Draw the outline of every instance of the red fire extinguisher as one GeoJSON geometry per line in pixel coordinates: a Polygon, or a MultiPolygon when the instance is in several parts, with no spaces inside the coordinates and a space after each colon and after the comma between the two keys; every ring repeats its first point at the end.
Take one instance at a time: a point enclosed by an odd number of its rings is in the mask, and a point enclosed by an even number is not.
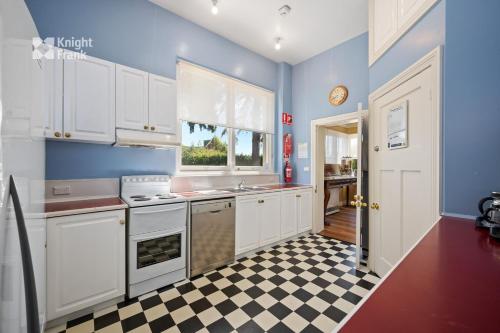
{"type": "Polygon", "coordinates": [[[284,181],[287,183],[291,183],[292,181],[292,167],[289,161],[287,159],[286,161],[284,171],[284,181]]]}

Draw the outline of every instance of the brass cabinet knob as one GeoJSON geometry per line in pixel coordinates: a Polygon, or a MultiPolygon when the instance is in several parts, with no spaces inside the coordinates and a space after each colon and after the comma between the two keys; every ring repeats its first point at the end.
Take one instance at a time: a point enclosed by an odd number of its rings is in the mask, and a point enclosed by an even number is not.
{"type": "Polygon", "coordinates": [[[363,202],[361,204],[362,207],[367,207],[367,203],[363,202]]]}
{"type": "Polygon", "coordinates": [[[258,203],[264,203],[264,200],[258,200],[258,203]]]}
{"type": "Polygon", "coordinates": [[[378,203],[372,203],[370,207],[372,209],[376,209],[377,211],[380,207],[378,203]]]}
{"type": "Polygon", "coordinates": [[[356,203],[356,201],[351,201],[350,204],[352,206],[356,206],[357,201],[356,203]]]}
{"type": "Polygon", "coordinates": [[[119,222],[122,226],[123,225],[125,224],[125,220],[124,219],[120,219],[119,222]]]}
{"type": "Polygon", "coordinates": [[[68,132],[65,132],[64,134],[65,138],[70,138],[71,136],[72,135],[68,132]]]}
{"type": "Polygon", "coordinates": [[[144,125],[144,129],[146,130],[150,128],[149,127],[148,125],[144,125]]]}
{"type": "Polygon", "coordinates": [[[61,137],[61,132],[56,131],[55,133],[54,131],[54,136],[58,138],[61,137]]]}
{"type": "Polygon", "coordinates": [[[151,129],[153,132],[155,130],[155,126],[151,126],[150,130],[151,129]]]}

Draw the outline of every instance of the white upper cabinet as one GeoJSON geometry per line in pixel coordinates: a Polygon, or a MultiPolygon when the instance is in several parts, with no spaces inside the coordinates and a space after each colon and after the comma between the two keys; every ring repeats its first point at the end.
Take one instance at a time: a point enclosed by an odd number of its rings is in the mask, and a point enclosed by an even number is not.
{"type": "Polygon", "coordinates": [[[107,61],[88,56],[84,59],[76,59],[70,60],[72,55],[66,55],[64,62],[64,100],[63,104],[64,112],[64,137],[78,141],[85,141],[99,143],[113,143],[115,140],[115,64],[107,61]]]}
{"type": "Polygon", "coordinates": [[[379,58],[400,38],[439,0],[369,0],[369,64],[370,66],[379,58]]]}
{"type": "Polygon", "coordinates": [[[177,130],[177,96],[175,79],[173,80],[153,74],[149,74],[149,129],[155,132],[167,134],[175,134],[177,130]]]}
{"type": "Polygon", "coordinates": [[[411,20],[412,16],[416,14],[419,10],[421,8],[426,4],[426,0],[398,0],[398,6],[397,4],[398,11],[397,15],[398,29],[402,28],[405,24],[411,20]]]}
{"type": "Polygon", "coordinates": [[[63,126],[63,60],[56,57],[53,59],[42,59],[43,75],[43,100],[42,104],[43,108],[43,113],[45,117],[44,122],[44,130],[46,138],[51,138],[58,139],[62,138],[63,126]]]}
{"type": "Polygon", "coordinates": [[[148,109],[148,78],[148,73],[143,71],[120,65],[116,65],[116,127],[120,128],[138,130],[143,130],[149,128],[148,109]]]}

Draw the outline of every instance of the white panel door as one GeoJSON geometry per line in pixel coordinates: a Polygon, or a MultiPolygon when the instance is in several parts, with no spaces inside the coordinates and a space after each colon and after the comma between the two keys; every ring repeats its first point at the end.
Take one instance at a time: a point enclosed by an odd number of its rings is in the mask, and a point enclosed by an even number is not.
{"type": "Polygon", "coordinates": [[[398,23],[398,29],[402,27],[410,21],[410,20],[418,11],[425,3],[428,0],[398,0],[398,15],[397,19],[398,23]]]}
{"type": "Polygon", "coordinates": [[[437,181],[436,152],[438,145],[436,112],[432,100],[434,67],[429,67],[417,75],[398,86],[375,101],[372,107],[370,131],[370,165],[370,195],[372,203],[378,204],[380,208],[370,209],[370,221],[373,225],[374,234],[373,238],[374,246],[377,251],[375,255],[375,272],[381,276],[385,275],[416,242],[432,224],[435,220],[436,204],[437,200],[434,189],[437,181]],[[406,148],[388,149],[388,115],[390,111],[401,106],[407,106],[407,126],[408,144],[406,148]]]}
{"type": "Polygon", "coordinates": [[[293,190],[285,191],[281,194],[281,239],[291,237],[297,234],[298,226],[298,216],[297,218],[298,210],[298,197],[297,199],[298,192],[293,190]]]}
{"type": "Polygon", "coordinates": [[[272,194],[259,196],[257,203],[258,215],[258,221],[260,221],[260,242],[259,246],[264,246],[280,240],[281,232],[281,223],[280,192],[275,194],[272,194]]]}
{"type": "Polygon", "coordinates": [[[175,134],[177,130],[177,100],[176,81],[163,77],[157,75],[149,74],[149,128],[151,131],[168,134],[175,134]]]}
{"type": "Polygon", "coordinates": [[[298,214],[297,212],[298,220],[298,231],[299,233],[307,231],[312,229],[312,189],[306,189],[298,191],[298,214]]]}
{"type": "Polygon", "coordinates": [[[236,230],[235,241],[236,255],[255,249],[259,247],[260,228],[259,221],[259,216],[257,208],[257,198],[254,196],[248,196],[244,197],[237,197],[236,210],[236,230]]]}
{"type": "Polygon", "coordinates": [[[125,217],[124,210],[112,211],[51,218],[47,222],[47,307],[48,321],[123,295],[125,291],[125,217]]]}
{"type": "MultiPolygon", "coordinates": [[[[99,143],[113,143],[115,140],[115,64],[104,60],[86,56],[86,59],[64,60],[64,138],[80,141],[87,141],[99,143]]],[[[71,55],[66,54],[65,59],[70,59],[71,55]]],[[[66,50],[65,53],[71,53],[66,50]]]]}
{"type": "Polygon", "coordinates": [[[370,0],[374,2],[373,13],[373,32],[372,30],[373,36],[373,49],[375,54],[382,49],[385,44],[394,36],[397,30],[397,0],[370,0]]]}
{"type": "Polygon", "coordinates": [[[120,65],[116,65],[116,127],[119,128],[135,130],[144,130],[149,127],[148,110],[148,83],[148,73],[143,71],[120,65]]]}
{"type": "MultiPolygon", "coordinates": [[[[55,59],[42,59],[43,75],[43,90],[42,103],[44,118],[44,130],[46,138],[58,139],[62,139],[63,125],[63,60],[56,56],[55,59]]],[[[55,49],[56,54],[59,52],[55,49]]]]}

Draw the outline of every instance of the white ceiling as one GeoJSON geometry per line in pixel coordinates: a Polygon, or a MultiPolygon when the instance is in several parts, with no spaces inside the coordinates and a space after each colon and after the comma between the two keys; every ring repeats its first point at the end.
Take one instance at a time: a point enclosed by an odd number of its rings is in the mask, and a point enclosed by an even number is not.
{"type": "Polygon", "coordinates": [[[367,31],[368,27],[367,9],[367,0],[218,0],[219,15],[212,15],[211,10],[212,4],[211,0],[149,0],[175,13],[238,44],[256,52],[277,62],[285,62],[294,65],[367,31]],[[289,15],[285,17],[279,16],[278,9],[287,3],[292,9],[289,15]],[[282,37],[282,48],[278,51],[274,50],[275,37],[282,37]]]}

